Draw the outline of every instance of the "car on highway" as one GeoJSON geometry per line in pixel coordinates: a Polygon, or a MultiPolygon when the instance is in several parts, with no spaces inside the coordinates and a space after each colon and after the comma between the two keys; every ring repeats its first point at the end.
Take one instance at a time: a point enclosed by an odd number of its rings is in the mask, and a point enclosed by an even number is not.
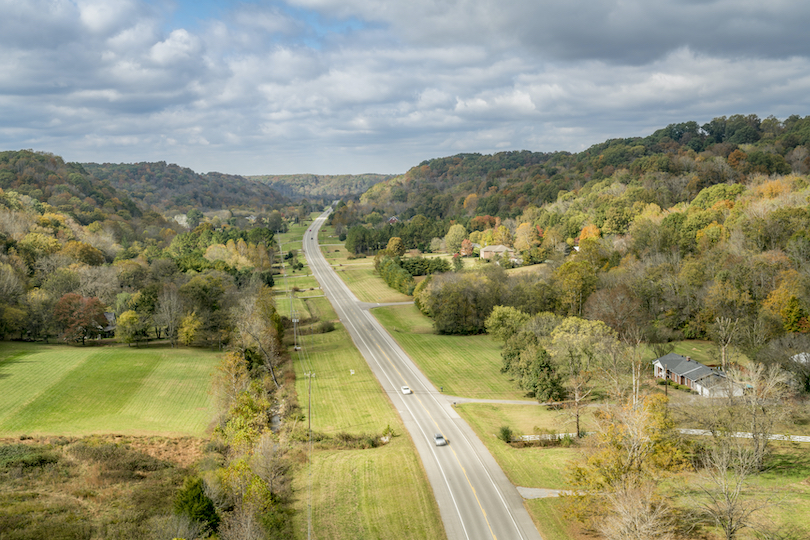
{"type": "Polygon", "coordinates": [[[442,446],[447,445],[447,442],[443,435],[439,433],[435,433],[437,434],[434,434],[434,441],[437,447],[438,446],[442,446]]]}
{"type": "Polygon", "coordinates": [[[402,386],[401,388],[401,392],[404,394],[411,394],[412,392],[412,390],[407,386],[402,386]]]}

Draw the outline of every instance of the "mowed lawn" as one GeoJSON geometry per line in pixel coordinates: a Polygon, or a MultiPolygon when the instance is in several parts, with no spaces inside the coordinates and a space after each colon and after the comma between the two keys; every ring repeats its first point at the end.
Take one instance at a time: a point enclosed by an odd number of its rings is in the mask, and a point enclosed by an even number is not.
{"type": "Polygon", "coordinates": [[[371,311],[437,388],[442,387],[445,394],[480,399],[523,400],[532,401],[505,375],[499,372],[502,362],[500,355],[501,345],[486,335],[464,336],[434,335],[430,319],[421,314],[414,304],[376,308],[371,311]]]}
{"type": "Polygon", "coordinates": [[[439,511],[415,448],[390,400],[341,325],[337,324],[334,332],[302,336],[304,360],[295,360],[296,388],[302,413],[309,412],[307,371],[313,370],[311,419],[313,431],[333,437],[341,432],[379,436],[390,426],[396,435],[388,444],[375,448],[352,450],[317,449],[313,452],[311,471],[306,464],[293,483],[297,494],[295,521],[296,539],[307,538],[308,485],[312,483],[312,523],[319,539],[445,539],[439,511]]]}
{"type": "Polygon", "coordinates": [[[208,351],[196,349],[112,346],[96,347],[74,347],[50,345],[0,343],[0,436],[33,435],[81,435],[99,433],[174,435],[203,435],[212,417],[210,390],[211,375],[220,355],[208,351]]]}

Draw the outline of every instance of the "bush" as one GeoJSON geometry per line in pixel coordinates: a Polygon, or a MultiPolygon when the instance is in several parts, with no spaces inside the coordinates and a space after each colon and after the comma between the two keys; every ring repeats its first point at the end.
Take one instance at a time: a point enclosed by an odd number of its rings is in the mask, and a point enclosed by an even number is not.
{"type": "Polygon", "coordinates": [[[318,325],[318,332],[321,333],[327,333],[331,332],[335,330],[335,326],[333,322],[323,320],[325,321],[321,321],[318,325]]]}
{"type": "Polygon", "coordinates": [[[174,503],[174,510],[176,514],[187,517],[193,522],[198,522],[206,524],[207,528],[213,531],[217,530],[219,523],[219,519],[213,502],[205,493],[203,480],[198,477],[186,477],[184,484],[177,496],[174,503]]]}
{"type": "Polygon", "coordinates": [[[510,427],[506,426],[502,426],[499,430],[497,437],[501,440],[506,443],[510,443],[512,439],[513,433],[510,427]]]}
{"type": "Polygon", "coordinates": [[[39,467],[58,462],[59,458],[56,454],[48,450],[47,448],[23,444],[14,444],[6,446],[0,446],[0,468],[13,468],[20,467],[24,468],[39,467]]]}

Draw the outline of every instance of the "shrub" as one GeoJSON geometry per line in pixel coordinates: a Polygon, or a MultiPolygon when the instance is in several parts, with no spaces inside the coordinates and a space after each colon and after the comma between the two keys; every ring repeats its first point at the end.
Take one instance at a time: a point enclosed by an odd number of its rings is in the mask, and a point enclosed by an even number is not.
{"type": "Polygon", "coordinates": [[[318,328],[319,333],[327,333],[331,332],[335,330],[335,326],[333,322],[324,320],[319,323],[318,328]]]}
{"type": "Polygon", "coordinates": [[[219,524],[219,519],[213,502],[205,493],[203,480],[198,477],[186,477],[184,484],[177,496],[174,503],[174,510],[176,514],[187,517],[193,522],[197,522],[204,523],[212,531],[216,531],[219,524]]]}
{"type": "Polygon", "coordinates": [[[13,468],[20,467],[24,468],[39,467],[58,462],[59,458],[55,453],[51,452],[48,448],[23,444],[14,444],[6,446],[0,446],[0,468],[13,468]]]}
{"type": "Polygon", "coordinates": [[[513,434],[511,428],[507,426],[502,426],[499,430],[497,437],[501,440],[506,443],[510,443],[512,439],[513,434]]]}

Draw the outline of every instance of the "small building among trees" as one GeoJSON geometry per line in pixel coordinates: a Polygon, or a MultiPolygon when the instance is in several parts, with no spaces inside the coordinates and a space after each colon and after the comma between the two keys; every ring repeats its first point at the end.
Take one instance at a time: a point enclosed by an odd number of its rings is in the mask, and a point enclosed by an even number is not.
{"type": "Polygon", "coordinates": [[[728,379],[725,373],[719,370],[715,370],[693,359],[674,353],[670,353],[653,361],[654,370],[656,378],[668,380],[689,388],[702,396],[709,397],[727,397],[731,391],[733,396],[741,396],[743,392],[743,386],[728,379]]]}
{"type": "Polygon", "coordinates": [[[507,246],[501,245],[495,245],[491,246],[487,246],[480,249],[479,254],[480,258],[489,260],[493,258],[497,255],[504,259],[510,260],[515,259],[515,251],[507,246]]]}

